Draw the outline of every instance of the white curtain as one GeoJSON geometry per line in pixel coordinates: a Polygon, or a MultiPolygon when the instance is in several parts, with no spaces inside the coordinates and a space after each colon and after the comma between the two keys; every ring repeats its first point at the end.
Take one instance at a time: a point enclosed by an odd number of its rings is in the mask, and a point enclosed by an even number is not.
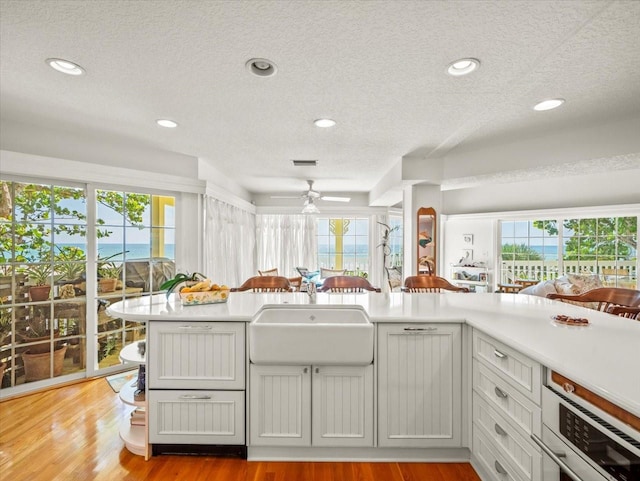
{"type": "Polygon", "coordinates": [[[204,225],[203,254],[204,274],[209,276],[213,282],[225,284],[230,287],[240,286],[247,278],[256,274],[255,261],[255,215],[244,210],[205,195],[204,210],[204,225]]]}
{"type": "MultiPolygon", "coordinates": [[[[315,216],[303,215],[256,215],[257,270],[268,270],[277,267],[279,275],[287,277],[299,276],[294,267],[306,267],[312,270],[317,268],[317,225],[315,216]]],[[[256,270],[253,275],[258,275],[256,270]]]]}

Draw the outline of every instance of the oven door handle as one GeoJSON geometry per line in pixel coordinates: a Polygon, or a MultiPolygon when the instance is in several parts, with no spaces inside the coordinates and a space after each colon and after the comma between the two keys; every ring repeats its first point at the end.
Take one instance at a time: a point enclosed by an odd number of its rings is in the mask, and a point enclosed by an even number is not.
{"type": "Polygon", "coordinates": [[[561,454],[557,454],[550,448],[538,437],[534,434],[531,434],[530,437],[542,450],[546,454],[552,459],[554,463],[558,465],[562,471],[563,471],[574,481],[584,481],[581,477],[576,474],[560,457],[565,457],[561,454]]]}

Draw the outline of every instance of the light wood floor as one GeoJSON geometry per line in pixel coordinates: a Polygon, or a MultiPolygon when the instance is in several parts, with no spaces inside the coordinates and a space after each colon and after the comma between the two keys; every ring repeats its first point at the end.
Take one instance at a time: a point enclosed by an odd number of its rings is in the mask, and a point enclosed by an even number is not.
{"type": "Polygon", "coordinates": [[[237,459],[200,456],[157,456],[148,461],[127,451],[118,435],[118,423],[129,410],[123,405],[104,379],[96,379],[0,403],[0,480],[23,481],[149,480],[230,481],[481,481],[468,463],[335,463],[329,462],[317,463],[251,462],[237,459]]]}

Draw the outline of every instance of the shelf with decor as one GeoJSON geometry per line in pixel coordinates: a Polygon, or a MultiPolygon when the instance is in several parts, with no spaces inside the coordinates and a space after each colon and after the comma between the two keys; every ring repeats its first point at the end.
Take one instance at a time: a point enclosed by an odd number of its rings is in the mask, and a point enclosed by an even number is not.
{"type": "Polygon", "coordinates": [[[484,265],[479,264],[475,265],[453,264],[455,265],[451,265],[451,282],[455,285],[463,287],[468,287],[471,291],[480,292],[489,292],[490,280],[490,273],[488,268],[484,265]]]}
{"type": "Polygon", "coordinates": [[[144,340],[125,345],[120,353],[120,360],[126,364],[138,365],[138,376],[132,380],[124,384],[120,390],[119,395],[120,400],[125,404],[134,407],[121,422],[119,428],[119,433],[121,438],[124,442],[126,447],[131,453],[149,458],[147,424],[148,426],[146,392],[138,393],[140,376],[144,377],[146,369],[146,345],[144,340]]]}

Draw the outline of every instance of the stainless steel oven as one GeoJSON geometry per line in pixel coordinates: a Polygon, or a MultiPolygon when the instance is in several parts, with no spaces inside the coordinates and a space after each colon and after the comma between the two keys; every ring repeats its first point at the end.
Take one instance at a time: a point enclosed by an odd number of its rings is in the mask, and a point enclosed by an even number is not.
{"type": "Polygon", "coordinates": [[[533,441],[543,450],[543,481],[640,481],[640,434],[629,428],[621,429],[562,394],[547,387],[543,389],[543,401],[542,410],[543,424],[542,439],[532,434],[533,441]]]}

